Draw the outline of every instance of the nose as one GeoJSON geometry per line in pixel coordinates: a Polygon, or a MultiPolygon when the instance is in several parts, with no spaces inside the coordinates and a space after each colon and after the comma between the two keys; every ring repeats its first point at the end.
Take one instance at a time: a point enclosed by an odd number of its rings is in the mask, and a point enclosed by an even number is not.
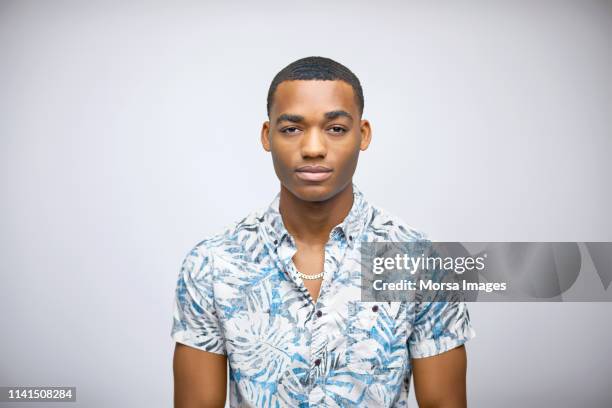
{"type": "Polygon", "coordinates": [[[302,157],[325,157],[327,152],[327,147],[325,137],[325,135],[320,132],[316,130],[309,130],[304,133],[302,141],[301,146],[302,157]]]}

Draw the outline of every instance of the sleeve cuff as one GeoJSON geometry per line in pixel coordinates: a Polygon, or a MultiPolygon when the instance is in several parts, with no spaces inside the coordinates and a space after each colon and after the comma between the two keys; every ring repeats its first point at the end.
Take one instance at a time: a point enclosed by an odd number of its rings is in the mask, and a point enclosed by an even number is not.
{"type": "Polygon", "coordinates": [[[203,341],[195,339],[194,336],[187,331],[176,331],[171,334],[172,339],[176,342],[188,346],[204,351],[216,354],[222,355],[226,355],[226,352],[222,342],[209,340],[210,341],[203,341]]]}
{"type": "Polygon", "coordinates": [[[428,339],[418,343],[409,345],[410,358],[422,358],[434,356],[445,352],[462,345],[476,336],[475,330],[469,325],[461,334],[453,336],[445,336],[435,339],[428,339]]]}

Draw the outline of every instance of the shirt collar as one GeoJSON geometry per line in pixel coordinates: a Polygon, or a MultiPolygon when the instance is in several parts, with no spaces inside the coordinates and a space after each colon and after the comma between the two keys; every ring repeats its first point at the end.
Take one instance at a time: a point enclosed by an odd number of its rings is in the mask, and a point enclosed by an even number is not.
{"type": "MultiPolygon", "coordinates": [[[[352,183],[354,200],[351,208],[348,214],[342,222],[334,227],[330,233],[330,238],[344,236],[348,246],[352,248],[359,237],[365,222],[365,218],[368,212],[369,204],[363,194],[354,183],[352,183]]],[[[261,219],[270,245],[276,248],[286,239],[290,237],[289,233],[285,227],[279,210],[280,196],[280,191],[265,210],[261,219]]]]}

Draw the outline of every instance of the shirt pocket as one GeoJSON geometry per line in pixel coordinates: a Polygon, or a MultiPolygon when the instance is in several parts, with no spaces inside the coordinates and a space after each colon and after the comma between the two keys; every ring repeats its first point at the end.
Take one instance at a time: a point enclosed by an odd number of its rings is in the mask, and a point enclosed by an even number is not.
{"type": "Polygon", "coordinates": [[[406,311],[401,302],[376,302],[348,301],[347,341],[346,360],[347,366],[355,370],[366,372],[379,372],[383,373],[391,369],[398,369],[405,368],[407,364],[408,354],[406,343],[405,316],[406,311]]]}

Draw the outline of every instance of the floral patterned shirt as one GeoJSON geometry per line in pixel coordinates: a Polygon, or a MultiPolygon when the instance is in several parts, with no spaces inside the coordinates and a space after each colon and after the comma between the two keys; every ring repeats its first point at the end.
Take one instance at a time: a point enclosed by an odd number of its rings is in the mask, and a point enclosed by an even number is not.
{"type": "Polygon", "coordinates": [[[353,205],[347,217],[331,231],[325,248],[324,275],[318,299],[314,302],[299,275],[292,258],[297,249],[294,239],[285,228],[279,210],[279,192],[269,206],[254,212],[220,232],[201,241],[187,254],[178,277],[171,334],[174,341],[205,351],[226,355],[229,362],[229,402],[231,407],[407,407],[411,371],[411,359],[433,356],[458,346],[475,336],[465,302],[360,302],[361,268],[359,242],[407,242],[428,240],[424,235],[365,199],[364,195],[353,182],[353,205]]]}

